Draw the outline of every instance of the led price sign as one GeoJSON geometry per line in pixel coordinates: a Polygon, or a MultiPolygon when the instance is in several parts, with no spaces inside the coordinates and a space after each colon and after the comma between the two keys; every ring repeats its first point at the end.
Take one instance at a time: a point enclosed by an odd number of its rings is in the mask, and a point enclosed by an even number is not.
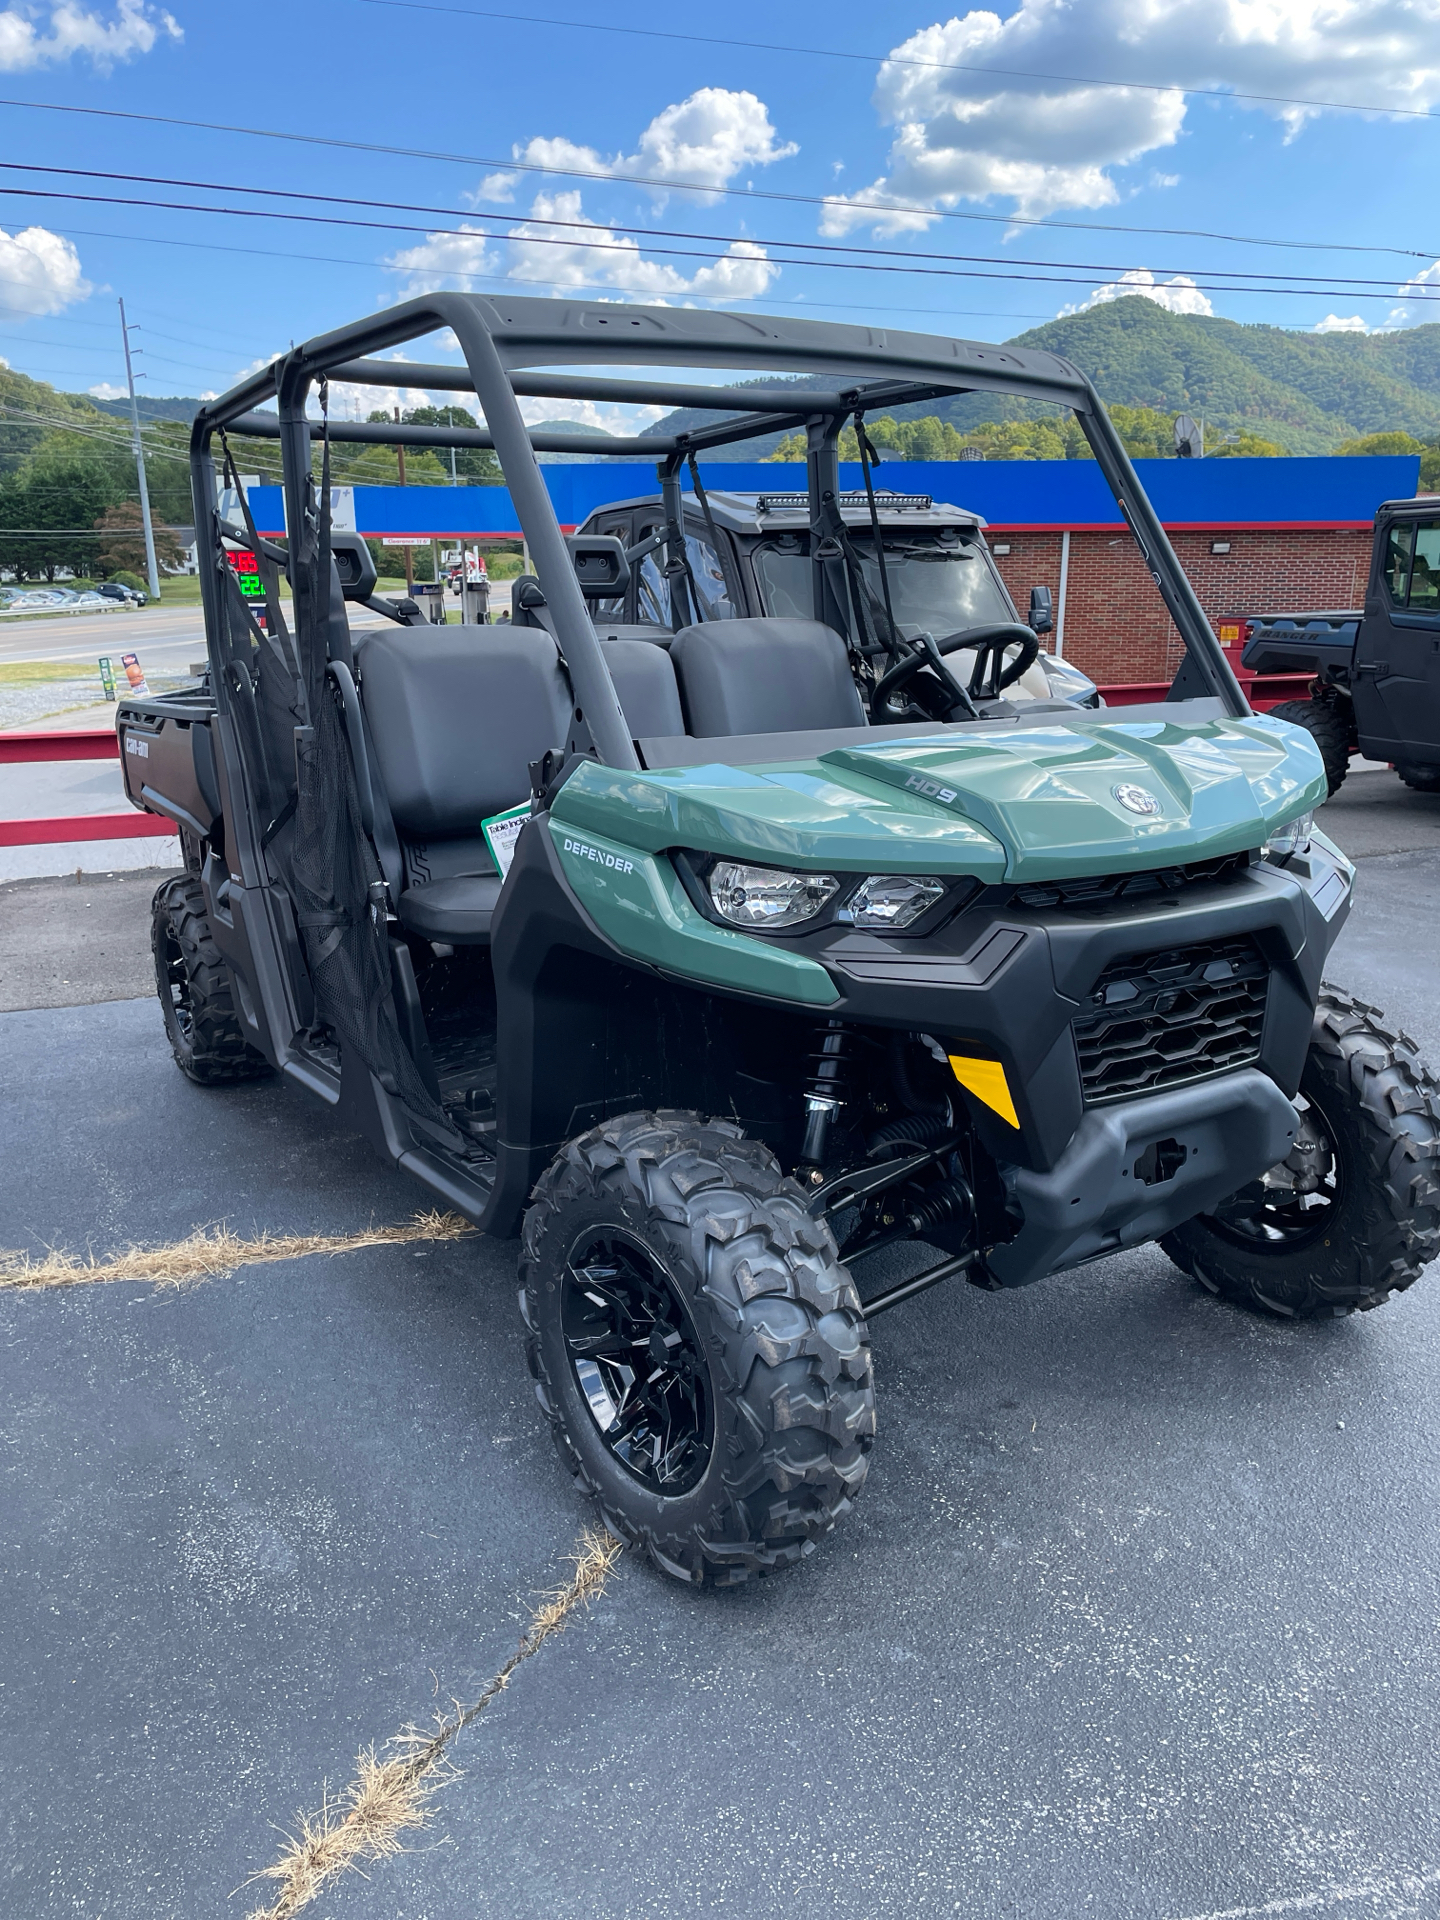
{"type": "Polygon", "coordinates": [[[264,586],[259,573],[257,558],[253,551],[229,551],[225,557],[237,578],[242,595],[247,598],[264,599],[264,586]]]}

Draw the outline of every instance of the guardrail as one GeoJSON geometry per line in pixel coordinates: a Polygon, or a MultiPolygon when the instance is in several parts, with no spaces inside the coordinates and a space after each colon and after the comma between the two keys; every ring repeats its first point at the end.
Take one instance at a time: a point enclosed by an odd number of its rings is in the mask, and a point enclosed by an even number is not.
{"type": "MultiPolygon", "coordinates": [[[[1306,698],[1313,677],[1309,674],[1253,675],[1237,667],[1237,677],[1252,707],[1260,713],[1286,701],[1306,698]]],[[[1107,706],[1120,707],[1164,701],[1169,691],[1169,682],[1100,685],[1099,692],[1107,706]]]]}
{"type": "MultiPolygon", "coordinates": [[[[34,819],[0,820],[0,847],[175,835],[178,830],[172,821],[133,808],[121,813],[86,814],[34,819]]],[[[110,731],[0,732],[0,765],[58,761],[119,759],[118,735],[110,731]]]]}

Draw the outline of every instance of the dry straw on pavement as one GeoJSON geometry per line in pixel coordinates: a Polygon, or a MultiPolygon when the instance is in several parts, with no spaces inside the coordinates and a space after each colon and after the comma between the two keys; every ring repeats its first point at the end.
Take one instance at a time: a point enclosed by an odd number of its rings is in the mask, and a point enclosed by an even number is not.
{"type": "Polygon", "coordinates": [[[247,1239],[235,1235],[223,1225],[202,1227],[178,1242],[156,1248],[133,1247],[102,1261],[88,1253],[82,1258],[53,1248],[41,1257],[0,1250],[0,1290],[26,1291],[125,1280],[172,1286],[227,1275],[244,1266],[289,1260],[316,1254],[331,1255],[375,1247],[457,1239],[476,1232],[462,1217],[430,1210],[395,1226],[372,1227],[349,1235],[273,1235],[267,1232],[247,1239]]]}
{"type": "Polygon", "coordinates": [[[407,1729],[387,1743],[394,1756],[382,1761],[372,1747],[357,1757],[355,1778],[337,1800],[323,1799],[319,1813],[300,1816],[299,1828],[273,1865],[257,1871],[250,1879],[278,1881],[280,1888],[272,1904],[252,1911],[246,1920],[290,1920],[315,1899],[325,1883],[341,1872],[406,1851],[402,1835],[427,1823],[434,1793],[456,1774],[446,1755],[451,1744],[505,1688],[514,1672],[565,1626],[571,1615],[601,1592],[622,1550],[621,1543],[603,1529],[585,1532],[573,1557],[575,1572],[570,1580],[540,1601],[519,1644],[471,1705],[439,1719],[433,1730],[407,1729]]]}

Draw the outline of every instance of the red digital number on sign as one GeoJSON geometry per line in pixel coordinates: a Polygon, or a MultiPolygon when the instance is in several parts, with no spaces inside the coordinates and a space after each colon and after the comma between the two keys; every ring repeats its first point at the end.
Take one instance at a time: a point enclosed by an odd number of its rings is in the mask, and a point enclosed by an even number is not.
{"type": "Polygon", "coordinates": [[[225,554],[230,567],[237,577],[242,594],[247,597],[264,597],[263,583],[259,575],[257,557],[253,551],[230,551],[225,554]]]}

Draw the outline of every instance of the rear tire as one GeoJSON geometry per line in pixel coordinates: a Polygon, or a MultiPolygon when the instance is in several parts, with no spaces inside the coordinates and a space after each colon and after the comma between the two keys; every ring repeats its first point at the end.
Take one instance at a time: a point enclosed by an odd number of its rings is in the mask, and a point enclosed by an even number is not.
{"type": "Polygon", "coordinates": [[[1413,1041],[1384,1027],[1379,1011],[1331,987],[1323,987],[1316,1013],[1311,1048],[1300,1084],[1303,1129],[1288,1159],[1208,1215],[1191,1219],[1159,1242],[1173,1261],[1212,1292],[1257,1311],[1297,1319],[1334,1316],[1376,1307],[1410,1286],[1440,1250],[1440,1085],[1420,1060],[1413,1041]]]}
{"type": "Polygon", "coordinates": [[[202,1086],[241,1082],[269,1075],[272,1070],[265,1057],[248,1042],[235,1007],[229,974],[214,942],[199,880],[188,873],[161,884],[152,902],[152,942],[158,995],[176,1063],[189,1078],[202,1086]]]}
{"type": "Polygon", "coordinates": [[[1285,702],[1269,710],[1271,716],[1304,728],[1315,740],[1324,764],[1328,788],[1327,798],[1334,796],[1346,778],[1351,750],[1351,729],[1349,714],[1338,710],[1334,704],[1311,699],[1285,702]]]}
{"type": "Polygon", "coordinates": [[[521,1308],[531,1369],[562,1460],[616,1536],[643,1547],[662,1573],[691,1584],[731,1585],[796,1564],[847,1513],[866,1476],[875,1427],[869,1339],[858,1297],[827,1226],[808,1215],[803,1195],[766,1148],[726,1122],[663,1110],[611,1118],[567,1145],[538,1183],[523,1228],[521,1308]]]}
{"type": "Polygon", "coordinates": [[[1417,792],[1431,794],[1440,793],[1440,766],[1397,763],[1395,770],[1402,782],[1409,788],[1417,792]]]}

